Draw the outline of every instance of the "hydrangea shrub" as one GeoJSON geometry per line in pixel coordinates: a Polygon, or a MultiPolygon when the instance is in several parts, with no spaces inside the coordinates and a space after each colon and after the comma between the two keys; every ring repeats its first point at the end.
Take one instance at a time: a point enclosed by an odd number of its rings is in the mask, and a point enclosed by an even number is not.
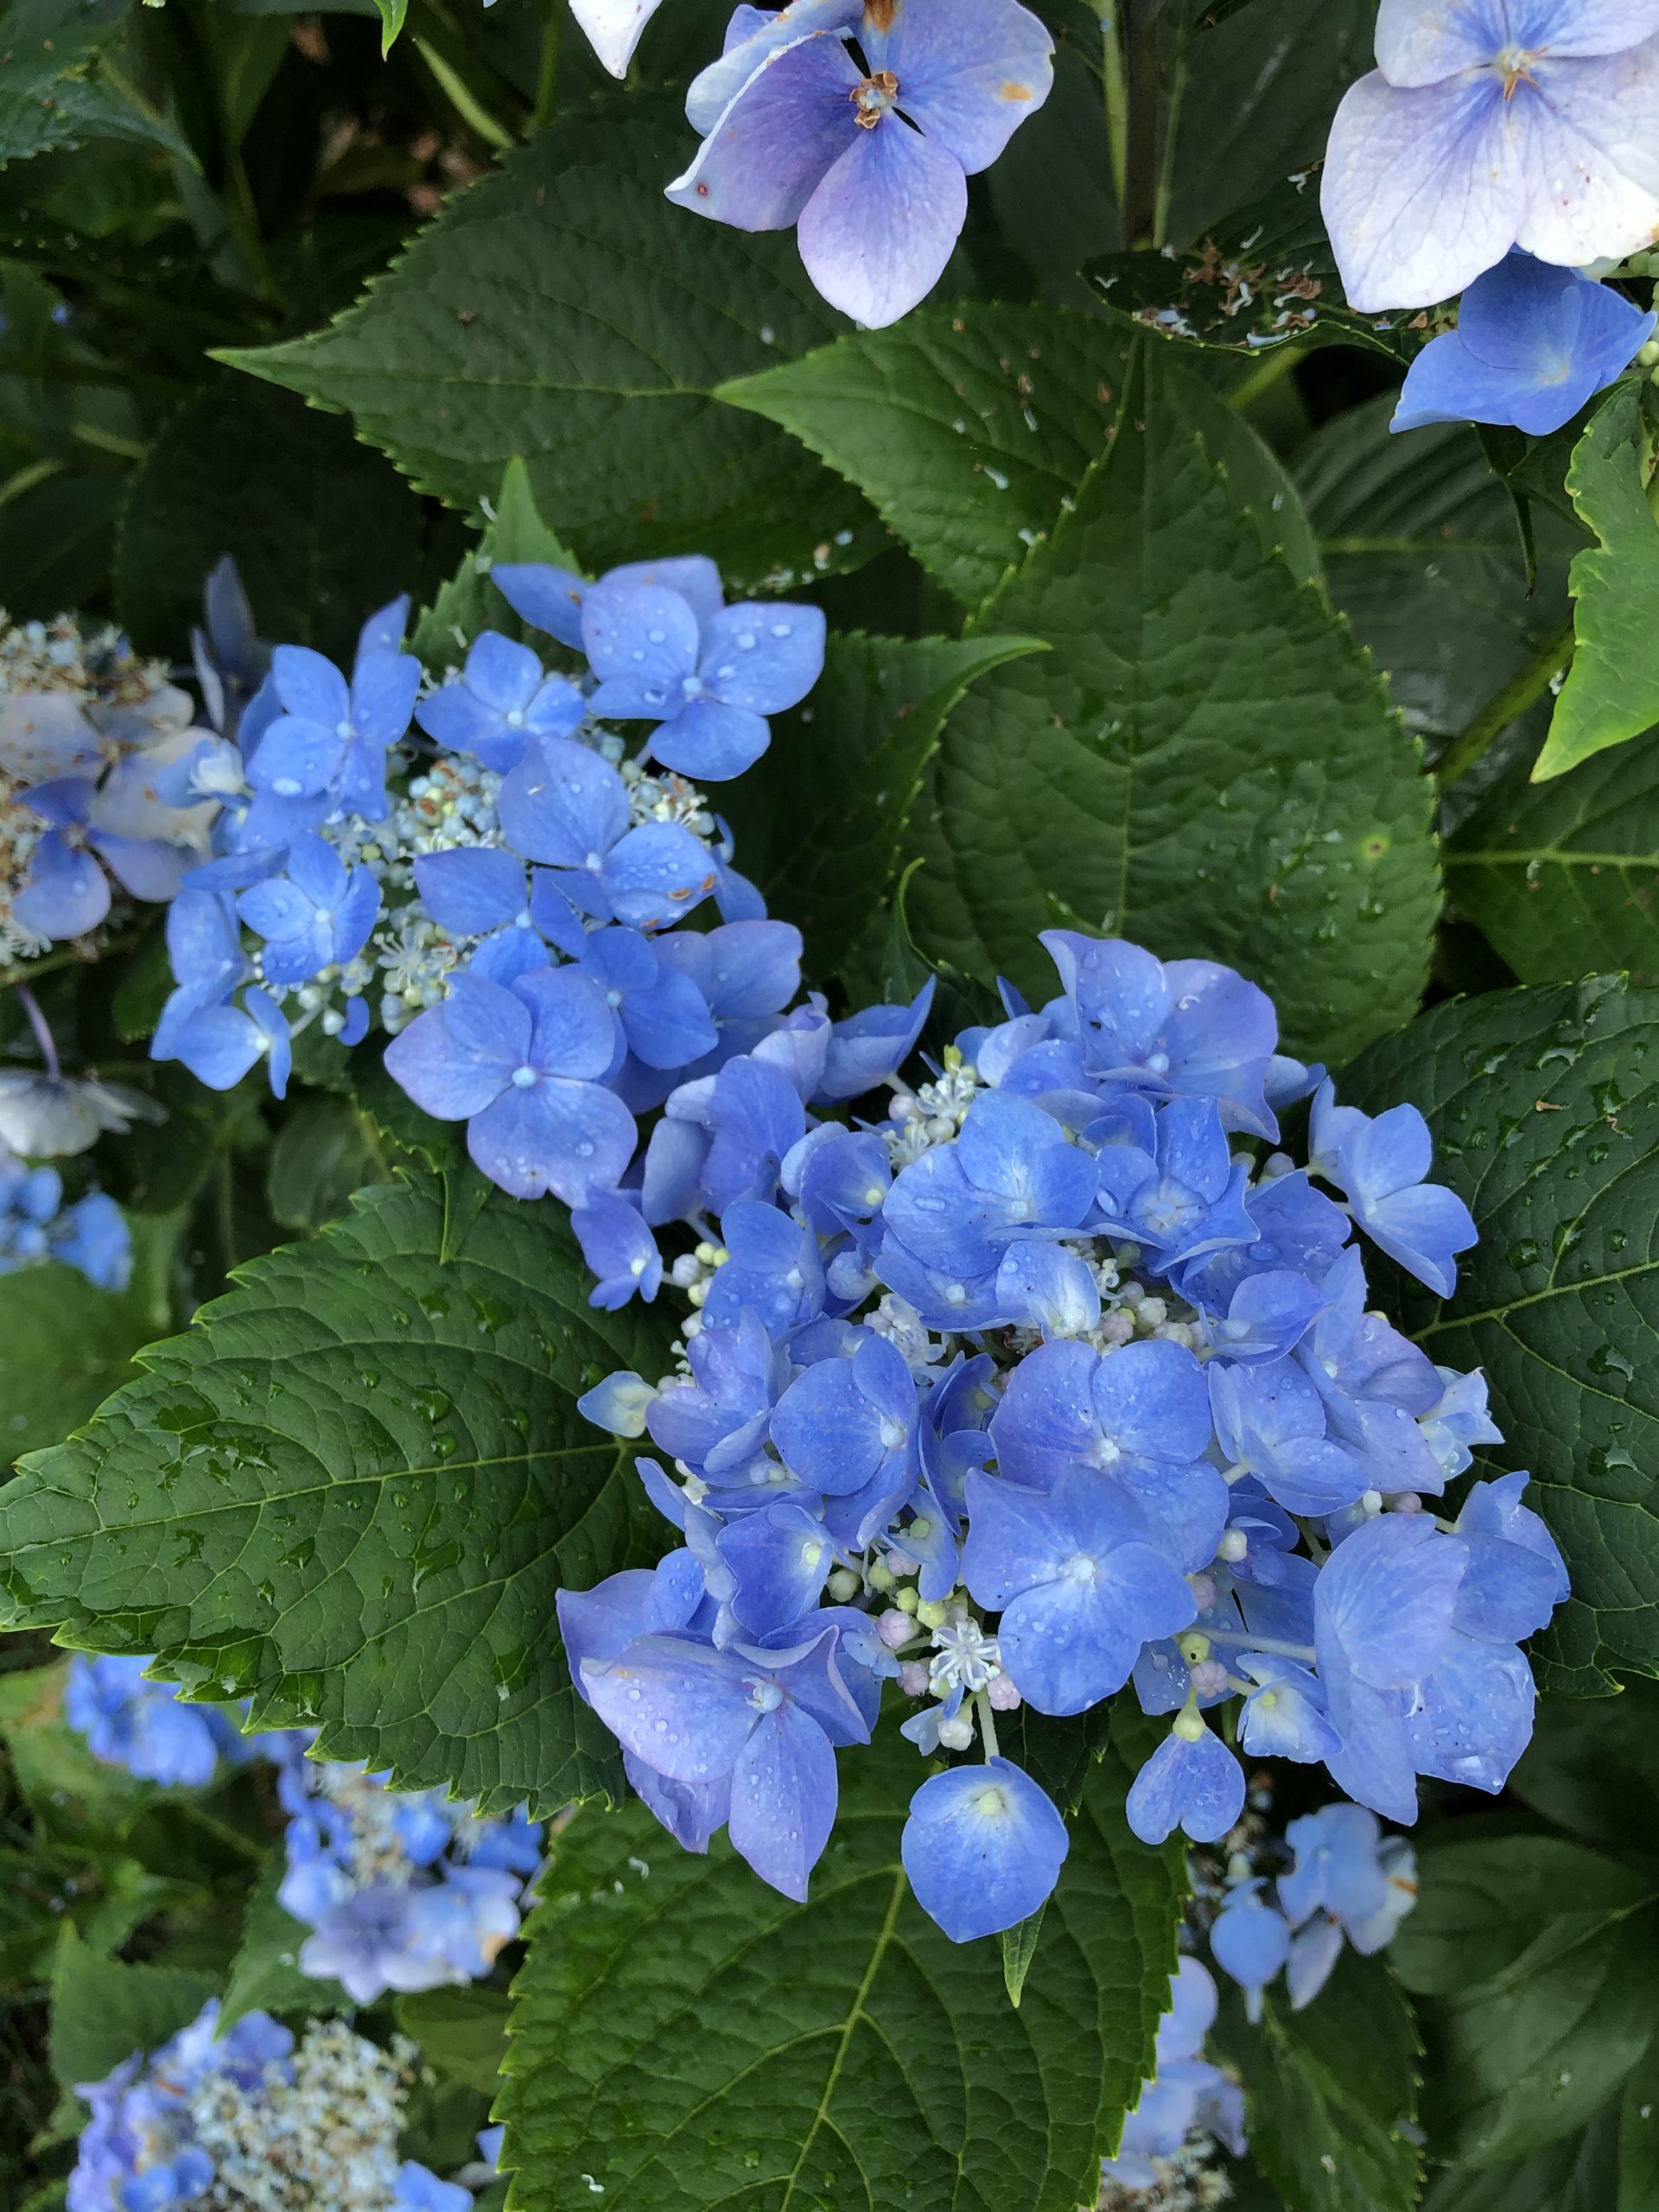
{"type": "Polygon", "coordinates": [[[1297,2212],[1645,2205],[1653,2184],[1655,1631],[1659,817],[1644,744],[1659,716],[1659,4],[1491,0],[386,0],[337,13],[27,0],[0,41],[0,1427],[16,1468],[0,1498],[0,2025],[17,2119],[0,2115],[0,2193],[37,2212],[553,2212],[558,2208],[1194,2212],[1234,2198],[1297,2212]]]}

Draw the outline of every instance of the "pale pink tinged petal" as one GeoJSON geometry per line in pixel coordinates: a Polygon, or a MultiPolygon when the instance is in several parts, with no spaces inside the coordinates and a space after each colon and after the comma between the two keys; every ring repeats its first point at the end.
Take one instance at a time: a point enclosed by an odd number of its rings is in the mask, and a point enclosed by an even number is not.
{"type": "Polygon", "coordinates": [[[899,79],[898,105],[931,138],[956,157],[968,175],[977,174],[997,160],[1015,128],[1042,105],[1052,87],[1053,42],[1046,26],[1015,0],[957,0],[947,9],[934,0],[899,0],[880,59],[870,54],[871,67],[892,71],[899,79]]]}
{"type": "Polygon", "coordinates": [[[1525,211],[1516,239],[1528,251],[1548,262],[1576,267],[1605,257],[1615,260],[1652,244],[1659,232],[1659,37],[1622,54],[1605,58],[1537,64],[1535,91],[1522,86],[1510,104],[1508,117],[1523,177],[1525,211]]]}
{"type": "Polygon", "coordinates": [[[1378,67],[1391,85],[1407,89],[1440,83],[1465,69],[1485,66],[1513,41],[1502,0],[1382,0],[1376,29],[1375,50],[1378,67]]]}
{"type": "Polygon", "coordinates": [[[786,227],[795,223],[814,191],[859,130],[852,96],[861,76],[839,39],[819,35],[774,52],[744,85],[706,138],[691,167],[666,188],[667,196],[679,205],[747,232],[786,227]]]}
{"type": "Polygon", "coordinates": [[[636,46],[661,0],[570,0],[571,11],[606,70],[619,79],[625,76],[636,46]]]}
{"type": "Polygon", "coordinates": [[[1418,90],[1396,90],[1375,72],[1349,89],[1333,124],[1322,183],[1321,207],[1350,304],[1365,312],[1429,306],[1451,297],[1500,260],[1515,241],[1524,206],[1520,156],[1497,78],[1463,79],[1418,90]]]}
{"type": "Polygon", "coordinates": [[[855,142],[832,168],[801,214],[798,238],[803,260],[816,287],[829,302],[867,327],[883,327],[897,321],[926,296],[944,271],[966,216],[966,177],[957,160],[892,116],[874,129],[857,130],[855,142]]]}

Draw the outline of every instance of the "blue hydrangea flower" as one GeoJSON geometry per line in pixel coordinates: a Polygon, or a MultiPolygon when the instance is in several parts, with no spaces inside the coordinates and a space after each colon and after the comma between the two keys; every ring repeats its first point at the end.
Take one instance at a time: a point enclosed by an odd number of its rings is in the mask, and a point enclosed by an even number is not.
{"type": "Polygon", "coordinates": [[[1126,1815],[1131,1829],[1144,1843],[1160,1844],[1179,1826],[1193,1841],[1217,1841],[1236,1824],[1243,1808],[1246,1782],[1236,1758],[1193,1711],[1181,1713],[1170,1733],[1140,1770],[1126,1799],[1126,1815]]]}
{"type": "Polygon", "coordinates": [[[637,1295],[648,1303],[654,1300],[663,1279],[663,1262],[655,1238],[635,1206],[619,1196],[602,1192],[591,1195],[587,1204],[573,1211],[572,1226],[581,1243],[586,1265],[597,1280],[588,1302],[601,1310],[616,1310],[637,1295]]]}
{"type": "Polygon", "coordinates": [[[753,765],[771,741],[766,717],[799,702],[823,673],[826,626],[821,610],[793,603],[723,607],[703,625],[683,595],[664,587],[611,580],[590,588],[582,608],[582,640],[599,684],[590,704],[598,717],[655,721],[648,753],[673,771],[705,781],[728,780],[753,765]]]}
{"type": "Polygon", "coordinates": [[[266,879],[243,893],[237,903],[240,917],[265,940],[261,957],[264,979],[280,986],[306,982],[328,966],[351,961],[365,944],[381,910],[381,888],[369,868],[360,865],[348,869],[334,847],[313,834],[298,837],[289,849],[284,874],[266,879]]]}
{"type": "Polygon", "coordinates": [[[1421,1111],[1408,1103],[1396,1106],[1373,1119],[1355,1108],[1336,1105],[1333,1086],[1327,1081],[1315,1096],[1310,1127],[1310,1166],[1345,1192],[1354,1219],[1387,1254],[1443,1298],[1452,1296],[1458,1279],[1454,1255],[1475,1243],[1478,1234],[1465,1203],[1449,1189],[1426,1182],[1433,1155],[1432,1137],[1421,1111]]]}
{"type": "Polygon", "coordinates": [[[1294,2009],[1303,2009],[1322,1990],[1340,1955],[1344,1939],[1366,1956],[1385,1948],[1416,1899],[1415,1857],[1402,1837],[1383,1837],[1375,1816],[1363,1807],[1338,1802],[1290,1822],[1285,1839],[1294,1855],[1293,1866],[1278,1878],[1279,1902],[1295,1933],[1290,1952],[1286,1981],[1294,2009]]]}
{"type": "Polygon", "coordinates": [[[1052,83],[1052,41],[1042,22],[1013,0],[959,0],[948,12],[924,1],[796,0],[776,17],[740,8],[723,56],[691,85],[686,112],[705,141],[693,165],[667,189],[679,205],[747,231],[796,227],[803,261],[817,289],[834,305],[870,327],[897,321],[929,292],[943,273],[967,214],[967,178],[995,162],[1016,126],[1044,102],[1052,83]]]}
{"type": "Polygon", "coordinates": [[[283,799],[329,794],[343,806],[378,821],[386,814],[385,753],[403,738],[409,727],[421,678],[420,663],[413,657],[377,640],[359,652],[350,685],[333,663],[309,647],[279,645],[272,654],[271,682],[283,713],[266,730],[245,771],[253,788],[283,799]]]}
{"type": "Polygon", "coordinates": [[[1005,1669],[1027,1703],[1053,1715],[1082,1713],[1124,1685],[1143,1642],[1173,1634],[1192,1624],[1196,1608],[1187,1581],[1152,1544],[1147,1522],[1126,1489],[1095,1470],[1068,1467],[1047,1494],[1025,1491],[995,1476],[970,1472],[965,1484],[969,1527],[963,1554],[965,1583],[976,1601],[1001,1616],[997,1639],[1005,1669]]]}
{"type": "Polygon", "coordinates": [[[1155,2044],[1156,2069],[1127,2120],[1116,2157],[1103,2162],[1103,2180],[1125,2191],[1153,2190],[1165,2177],[1155,2161],[1172,2159],[1195,2131],[1219,2139],[1237,2157],[1246,2150],[1243,2089],[1200,2056],[1203,2038],[1217,2014],[1217,1999],[1213,1980],[1199,1961],[1184,1956],[1171,1982],[1171,2004],[1160,2023],[1155,2044]]]}
{"type": "Polygon", "coordinates": [[[668,927],[690,912],[714,887],[714,877],[706,848],[679,823],[650,822],[631,829],[627,788],[617,771],[587,747],[568,738],[537,740],[501,786],[498,803],[502,831],[515,851],[553,873],[560,890],[580,911],[600,921],[616,920],[640,931],[668,927]]]}
{"type": "Polygon", "coordinates": [[[1210,1931],[1211,1949],[1217,1963],[1245,1993],[1247,2016],[1253,2024],[1261,2020],[1263,1991],[1284,1967],[1290,1952],[1291,1931],[1285,1917],[1262,1894],[1265,1885],[1258,1878],[1233,1884],[1210,1931]]]}
{"type": "Polygon", "coordinates": [[[1204,961],[1160,962],[1144,949],[1119,940],[1092,938],[1064,930],[1042,932],[1042,941],[1054,959],[1076,1020],[1088,1069],[1163,1097],[1211,1097],[1217,1102],[1224,1128],[1274,1138],[1278,1126],[1266,1103],[1265,1085],[1277,1048],[1277,1020],[1271,1002],[1261,990],[1225,968],[1204,961]]]}
{"type": "Polygon", "coordinates": [[[99,793],[91,783],[70,777],[34,785],[22,795],[24,804],[49,825],[35,847],[24,881],[11,902],[12,915],[24,930],[49,942],[71,939],[97,927],[106,917],[111,902],[110,875],[135,899],[157,902],[171,899],[200,855],[194,849],[163,839],[119,835],[99,825],[99,793]]]}
{"type": "Polygon", "coordinates": [[[995,1274],[1005,1243],[1015,1234],[1071,1230],[1086,1218],[1099,1180],[1096,1162],[1069,1141],[1052,1118],[1029,1102],[995,1090],[975,1101],[953,1145],[935,1147],[902,1170],[884,1207],[883,1220],[892,1238],[922,1263],[968,1280],[995,1274]]]}
{"type": "Polygon", "coordinates": [[[466,1120],[469,1155],[487,1176],[514,1196],[536,1198],[550,1190],[570,1206],[583,1205],[592,1193],[613,1190],[632,1157],[636,1136],[632,1117],[614,1094],[600,1086],[613,1058],[614,1031],[603,994],[588,976],[563,969],[531,971],[506,988],[469,977],[445,1001],[418,1016],[387,1048],[386,1067],[418,1106],[438,1120],[466,1120]]]}
{"type": "Polygon", "coordinates": [[[134,1257],[130,1230],[119,1205],[105,1192],[91,1192],[63,1212],[53,1226],[50,1240],[51,1256],[75,1268],[97,1287],[113,1294],[126,1290],[130,1279],[134,1257]]]}
{"type": "MultiPolygon", "coordinates": [[[[587,597],[594,585],[576,574],[544,563],[499,563],[491,569],[491,578],[517,614],[573,650],[583,647],[582,616],[587,597]]],[[[624,564],[607,571],[599,582],[607,585],[647,586],[671,590],[688,604],[701,626],[710,623],[724,605],[721,581],[715,563],[704,556],[679,556],[655,561],[624,564]]]]}
{"type": "Polygon", "coordinates": [[[1065,1821],[1039,1786],[1010,1761],[997,1756],[981,1765],[963,1766],[930,1778],[914,1793],[901,1840],[901,1861],[918,1900],[952,1942],[965,1942],[1014,1927],[1039,1910],[1055,1887],[1070,1845],[1065,1821]]]}
{"type": "Polygon", "coordinates": [[[1535,436],[1546,435],[1567,423],[1593,395],[1618,379],[1655,331],[1659,317],[1642,311],[1607,285],[1514,252],[1470,285],[1462,298],[1457,327],[1437,337],[1412,361],[1390,429],[1397,433],[1435,423],[1464,421],[1510,425],[1535,436]]]}
{"type": "Polygon", "coordinates": [[[1230,1366],[1213,1362],[1209,1370],[1210,1399],[1218,1441],[1230,1463],[1230,1473],[1255,1475],[1271,1497],[1291,1512],[1321,1516],[1357,1501],[1370,1485],[1365,1470],[1326,1436],[1325,1414],[1318,1391],[1295,1362],[1282,1360],[1260,1366],[1230,1366]]]}
{"type": "Polygon", "coordinates": [[[517,765],[531,739],[545,737],[570,738],[581,726],[588,709],[576,687],[560,674],[547,674],[535,652],[494,631],[486,630],[474,641],[461,674],[421,701],[415,712],[417,723],[444,751],[469,751],[487,767],[504,775],[517,765]]]}
{"type": "Polygon", "coordinates": [[[868,1334],[850,1358],[830,1358],[808,1368],[783,1395],[771,1417],[771,1437],[785,1465],[805,1486],[823,1497],[842,1502],[838,1510],[825,1515],[838,1535],[862,1546],[914,1488],[918,1463],[916,1387],[904,1358],[889,1342],[868,1334]]]}
{"type": "Polygon", "coordinates": [[[1659,12],[1651,0],[1532,0],[1521,10],[1498,0],[1382,0],[1375,35],[1377,67],[1347,92],[1333,123],[1321,184],[1321,206],[1349,302],[1363,311],[1427,307],[1456,295],[1518,245],[1543,261],[1570,268],[1621,258],[1650,244],[1659,227],[1659,12]]]}
{"type": "Polygon", "coordinates": [[[791,1897],[804,1902],[810,1872],[828,1840],[837,1802],[834,1745],[868,1742],[868,1727],[836,1670],[836,1630],[829,1630],[782,1651],[741,1644],[720,1652],[686,1636],[652,1635],[640,1637],[613,1661],[583,1660],[580,1670],[588,1698],[628,1751],[668,1780],[696,1786],[730,1783],[728,1830],[732,1844],[763,1878],[791,1897]]]}
{"type": "Polygon", "coordinates": [[[251,1749],[225,1715],[211,1706],[180,1703],[175,1685],[145,1680],[146,1657],[75,1655],[64,1692],[64,1719],[86,1737],[94,1758],[144,1779],[171,1785],[203,1787],[213,1780],[222,1758],[239,1763],[251,1749]]]}
{"type": "Polygon", "coordinates": [[[706,1058],[719,1040],[709,1007],[692,978],[674,963],[661,958],[657,946],[639,931],[617,925],[598,931],[588,937],[577,966],[600,986],[616,1017],[620,1044],[652,1070],[681,1070],[706,1058]]]}
{"type": "Polygon", "coordinates": [[[470,2212],[474,2200],[471,2191],[461,2183],[443,2181],[418,2162],[407,2160],[399,2166],[396,2177],[391,2212],[470,2212]]]}
{"type": "Polygon", "coordinates": [[[152,1046],[153,1058],[178,1059],[209,1089],[229,1090],[264,1058],[272,1094],[283,1099],[292,1065],[291,1034],[287,1020],[275,1000],[260,988],[251,986],[244,992],[241,1005],[226,1004],[204,1007],[182,1014],[158,1033],[152,1046]]]}

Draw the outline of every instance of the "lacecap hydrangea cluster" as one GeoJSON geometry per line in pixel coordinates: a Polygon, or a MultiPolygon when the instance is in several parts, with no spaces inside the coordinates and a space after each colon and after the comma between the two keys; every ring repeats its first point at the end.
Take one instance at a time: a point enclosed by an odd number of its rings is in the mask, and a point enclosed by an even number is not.
{"type": "MultiPolygon", "coordinates": [[[[198,2212],[471,2212],[472,2191],[398,2156],[397,2139],[417,2050],[404,2038],[385,2050],[337,2020],[308,2022],[300,2037],[261,2011],[245,2014],[219,2033],[219,2000],[211,1999],[194,2022],[152,2054],[136,2053],[102,2081],[78,2089],[92,2111],[67,2188],[67,2212],[170,2212],[188,2205],[198,2212]]],[[[499,2130],[480,2137],[480,2153],[492,2167],[499,2151],[499,2130]]]]}
{"type": "Polygon", "coordinates": [[[1233,2191],[1217,2156],[1222,2145],[1236,2158],[1246,2151],[1244,2100],[1239,2084],[1203,2056],[1203,2042],[1219,2007],[1214,1981],[1198,1959],[1184,1955],[1170,1981],[1170,2003],[1156,2031],[1154,2075],[1144,2083],[1135,2107],[1127,2118],[1117,2154],[1103,2162],[1097,2212],[1206,2212],[1226,2202],[1233,2191]]]}
{"type": "Polygon", "coordinates": [[[849,1126],[808,1111],[816,1088],[793,1079],[800,1034],[779,1032],[669,1100],[643,1164],[645,1215],[684,1222],[700,1243],[674,1270],[696,1306],[675,1373],[612,1376],[582,1402],[600,1424],[658,1446],[638,1472],[680,1541],[654,1572],[628,1571],[558,1601],[574,1680],[621,1743],[632,1785],[685,1847],[700,1851],[720,1827],[766,1880],[799,1898],[836,1818],[836,1751],[868,1741],[886,1683],[913,1703],[903,1729],[922,1755],[983,1753],[929,1776],[912,1797],[902,1855],[918,1900],[959,1941],[1013,1927],[1044,1903],[1067,1852],[1062,1815],[998,1743],[1001,1714],[1079,1715],[1126,1688],[1171,1726],[1128,1793],[1128,1821],[1144,1840],[1224,1836],[1245,1802],[1240,1754],[1323,1764],[1346,1795],[1395,1821],[1413,1821],[1420,1773],[1497,1791],[1529,1737],[1535,1690],[1519,1643],[1546,1622],[1568,1586],[1560,1558],[1516,1473],[1470,1485],[1455,1521],[1435,1504],[1480,1443],[1497,1440],[1482,1376],[1439,1367],[1369,1306],[1363,1239],[1446,1297],[1475,1227],[1461,1199],[1430,1180],[1430,1134],[1409,1104],[1372,1116],[1338,1103],[1329,1079],[1280,1055],[1271,1001],[1226,968],[1059,931],[1046,936],[1062,988],[1035,1011],[1005,990],[1006,1020],[961,1034],[931,1082],[896,1091],[881,1122],[849,1126]],[[1306,1165],[1280,1149],[1279,1114],[1311,1097],[1306,1165]]]}
{"type": "Polygon", "coordinates": [[[1249,2018],[1259,2019],[1263,1991],[1283,1972],[1291,2009],[1303,2010],[1323,1990],[1345,1946],[1370,1956],[1388,1947],[1402,1921],[1416,1905],[1416,1857],[1405,1837],[1384,1834],[1373,1814],[1360,1805],[1338,1802],[1290,1821],[1277,1854],[1288,1861],[1274,1878],[1258,1872],[1259,1855],[1245,1850],[1230,1866],[1209,1936],[1212,1956],[1245,1993],[1249,2018]]]}
{"type": "Polygon", "coordinates": [[[113,629],[86,633],[67,615],[50,624],[8,625],[0,613],[0,967],[32,959],[54,942],[89,940],[126,902],[168,900],[189,870],[204,858],[215,807],[199,800],[176,806],[162,797],[157,779],[198,741],[191,699],[158,666],[135,657],[126,639],[113,629]]]}
{"type": "Polygon", "coordinates": [[[310,1732],[292,1730],[245,1737],[229,1713],[212,1705],[183,1702],[172,1685],[146,1679],[143,1657],[76,1656],[65,1694],[65,1717],[86,1738],[95,1758],[160,1783],[205,1788],[225,1766],[260,1759],[276,1765],[278,1801],[287,1817],[280,1904],[310,1930],[296,1953],[301,1973],[340,1984],[355,2002],[483,1979],[520,1926],[529,1887],[542,1862],[543,1829],[520,1809],[505,1817],[489,1819],[435,1791],[394,1792],[360,1766],[314,1759],[310,1732]]]}
{"type": "MultiPolygon", "coordinates": [[[[348,1046],[376,1028],[391,1034],[385,1065],[416,1104],[437,1119],[465,1122],[470,1157],[500,1188],[525,1199],[552,1192],[571,1208],[590,1263],[619,1298],[655,1293],[664,1269],[651,1229],[683,1210],[639,1148],[637,1118],[666,1103],[679,1141],[718,1126],[734,1092],[782,1084],[795,1104],[843,1101],[887,1077],[915,1043],[924,1008],[878,1007],[832,1024],[819,997],[799,1006],[801,938],[730,865],[730,842],[698,785],[737,777],[767,749],[770,715],[804,698],[822,670],[826,628],[817,609],[786,603],[727,605],[713,563],[691,556],[614,570],[594,585],[546,565],[499,565],[493,581],[570,672],[518,641],[486,630],[445,679],[424,690],[420,664],[400,645],[407,609],[401,601],[365,626],[351,680],[309,648],[277,647],[231,736],[206,741],[178,768],[183,787],[213,790],[221,802],[213,857],[188,877],[168,918],[175,982],[152,1046],[221,1089],[264,1059],[278,1090],[286,1084],[295,1034],[315,1024],[348,1046]],[[680,927],[712,899],[723,919],[712,929],[680,927]],[[631,757],[613,721],[649,725],[631,757]]],[[[723,1171],[735,1192],[749,1179],[735,1160],[723,1171]]]]}
{"type": "Polygon", "coordinates": [[[120,1207],[105,1193],[95,1190],[66,1204],[62,1179],[54,1168],[21,1160],[0,1141],[0,1276],[54,1260],[73,1268],[98,1288],[112,1292],[124,1290],[130,1278],[133,1257],[130,1233],[120,1207]]]}
{"type": "Polygon", "coordinates": [[[1659,0],[1382,0],[1376,29],[1376,69],[1349,90],[1334,120],[1321,181],[1321,206],[1350,304],[1364,310],[1428,309],[1463,294],[1457,325],[1437,334],[1410,365],[1394,429],[1465,419],[1544,435],[1560,427],[1637,358],[1654,364],[1655,315],[1599,279],[1652,276],[1650,249],[1659,234],[1659,0]]]}

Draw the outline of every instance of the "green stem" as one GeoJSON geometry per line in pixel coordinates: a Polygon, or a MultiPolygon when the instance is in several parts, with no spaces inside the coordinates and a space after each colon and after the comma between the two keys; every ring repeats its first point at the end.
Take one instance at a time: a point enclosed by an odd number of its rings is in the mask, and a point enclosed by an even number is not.
{"type": "Polygon", "coordinates": [[[1575,646],[1574,627],[1571,618],[1541,644],[1527,664],[1493,697],[1449,744],[1433,772],[1437,789],[1444,792],[1471,770],[1497,741],[1522,714],[1545,695],[1554,681],[1570,666],[1575,646]]]}
{"type": "Polygon", "coordinates": [[[1187,79],[1184,40],[1172,71],[1167,105],[1164,119],[1164,141],[1155,203],[1154,243],[1160,246],[1167,240],[1169,209],[1173,195],[1178,127],[1187,79]]]}
{"type": "Polygon", "coordinates": [[[485,109],[460,74],[428,40],[416,35],[413,43],[443,93],[461,119],[479,137],[498,152],[507,150],[513,142],[511,135],[499,119],[485,109]]]}
{"type": "Polygon", "coordinates": [[[550,118],[556,87],[562,42],[564,12],[563,0],[553,0],[543,29],[537,93],[528,128],[531,132],[541,128],[550,118]]]}
{"type": "Polygon", "coordinates": [[[1104,105],[1113,190],[1117,207],[1122,208],[1126,189],[1128,124],[1128,93],[1119,16],[1112,6],[1103,4],[1101,10],[1104,105]]]}
{"type": "Polygon", "coordinates": [[[985,1755],[988,1761],[1000,1757],[1000,1750],[993,1711],[986,1693],[976,1693],[973,1701],[979,1724],[985,1755]]]}
{"type": "Polygon", "coordinates": [[[1303,355],[1294,343],[1286,342],[1264,355],[1228,396],[1234,409],[1242,411],[1247,409],[1295,366],[1303,355]]]}
{"type": "Polygon", "coordinates": [[[1124,0],[1127,135],[1122,211],[1126,243],[1131,247],[1150,246],[1156,242],[1159,165],[1160,78],[1157,23],[1159,0],[1124,0]]]}

